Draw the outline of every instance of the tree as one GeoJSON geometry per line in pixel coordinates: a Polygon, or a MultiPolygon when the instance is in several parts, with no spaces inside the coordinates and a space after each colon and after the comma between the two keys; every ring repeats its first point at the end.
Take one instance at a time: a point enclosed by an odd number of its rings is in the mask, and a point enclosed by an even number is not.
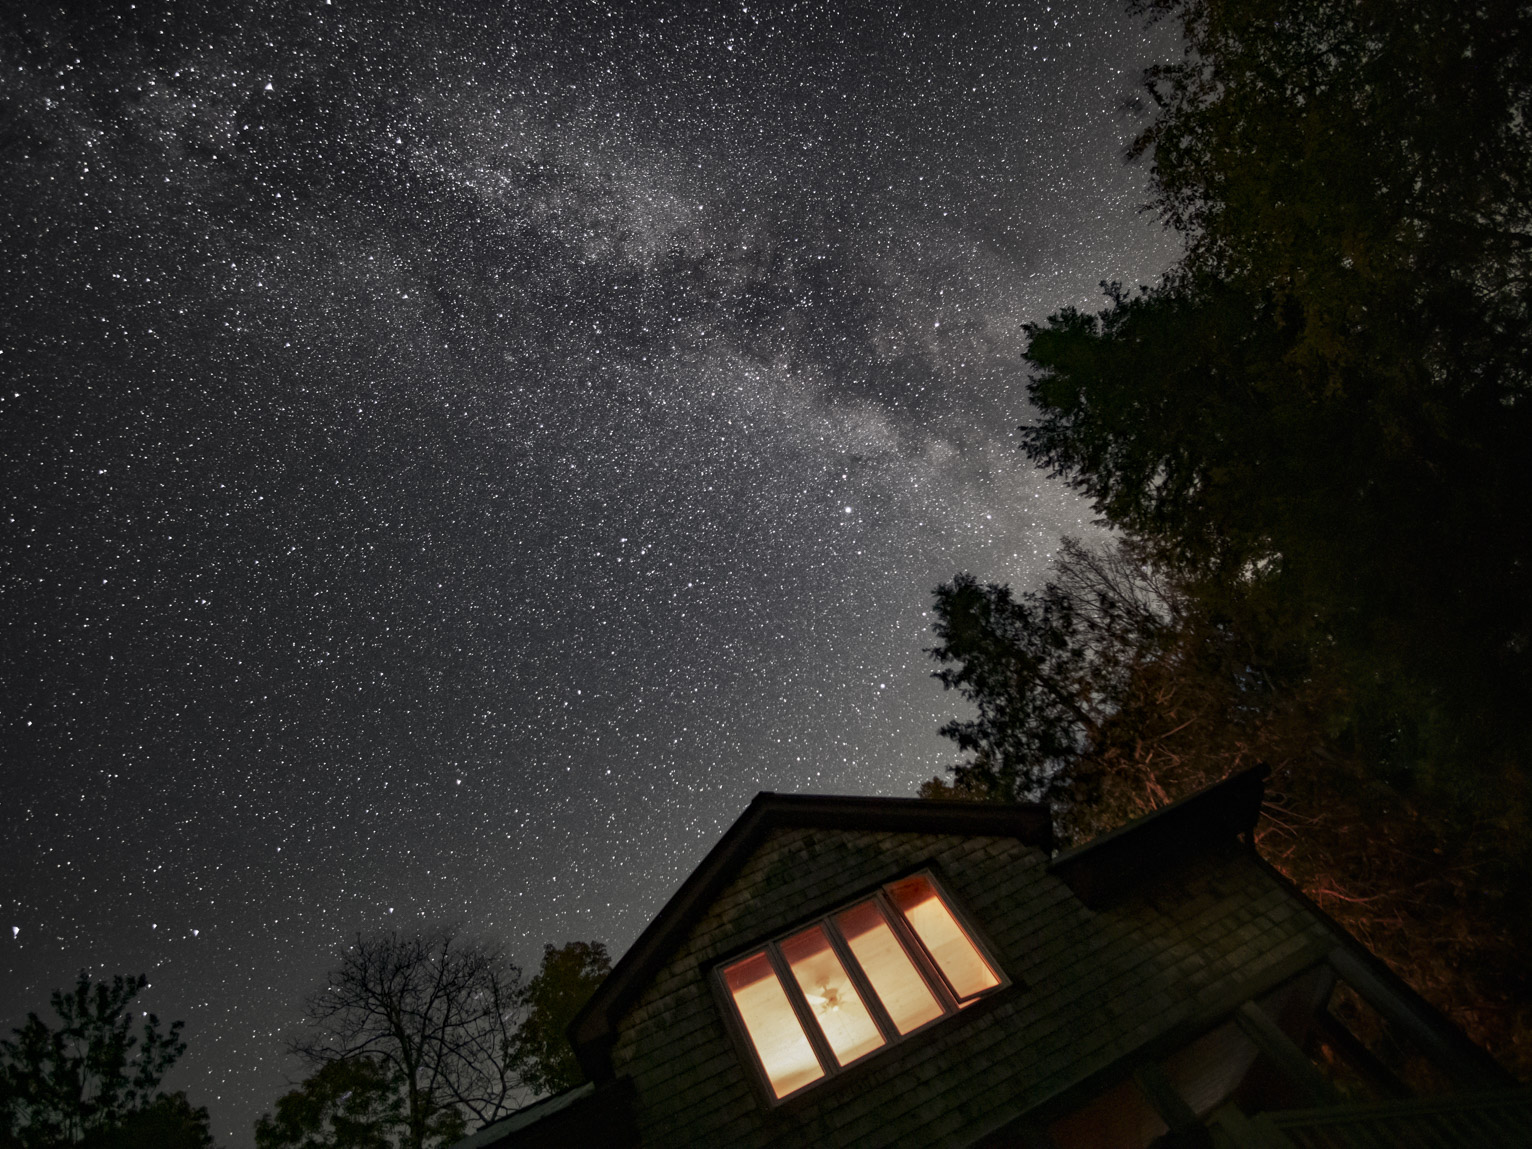
{"type": "Polygon", "coordinates": [[[950,721],[940,730],[970,756],[952,767],[952,784],[935,778],[921,789],[924,796],[1006,801],[1045,800],[1053,807],[1055,824],[1064,840],[1080,840],[1163,803],[1169,790],[1201,784],[1239,765],[1252,743],[1273,752],[1271,731],[1253,729],[1283,709],[1262,654],[1239,643],[1236,628],[1204,625],[1179,585],[1126,542],[1094,550],[1066,538],[1048,582],[1040,590],[1015,596],[1009,588],[960,575],[934,592],[936,646],[927,651],[943,666],[934,675],[975,707],[974,718],[950,721]]]}
{"type": "Polygon", "coordinates": [[[1015,597],[1008,586],[981,584],[973,575],[961,574],[935,591],[935,632],[939,644],[928,651],[943,667],[934,676],[977,708],[975,719],[949,721],[940,731],[974,757],[954,770],[958,792],[1008,801],[1049,800],[1061,814],[1079,783],[1078,766],[1103,739],[1103,725],[1121,705],[1134,668],[1160,651],[1175,632],[1181,609],[1181,597],[1128,547],[1093,551],[1065,538],[1053,576],[1041,590],[1015,597]]]}
{"type": "Polygon", "coordinates": [[[963,791],[990,794],[1001,801],[1059,800],[1068,789],[1070,768],[1098,725],[1088,664],[1072,604],[1052,587],[1015,599],[1008,586],[980,585],[972,575],[961,574],[935,591],[935,631],[940,643],[931,653],[946,666],[935,675],[977,708],[975,719],[949,721],[939,731],[974,756],[970,762],[955,768],[956,783],[963,791]]]}
{"type": "Polygon", "coordinates": [[[976,704],[977,718],[947,724],[948,736],[964,735],[969,758],[921,787],[922,797],[984,800],[1047,797],[1064,844],[1080,843],[1259,760],[1273,770],[1257,835],[1263,853],[1329,912],[1507,1063],[1527,1068],[1532,1005],[1524,953],[1531,942],[1524,905],[1526,877],[1497,834],[1483,832],[1497,811],[1468,826],[1385,784],[1365,758],[1338,745],[1325,720],[1338,683],[1316,672],[1302,673],[1273,651],[1248,644],[1246,634],[1260,628],[1238,618],[1210,619],[1163,571],[1141,567],[1129,546],[1094,552],[1067,542],[1043,591],[1021,596],[965,576],[937,592],[940,675],[976,704]],[[1040,741],[1038,733],[1065,749],[1050,760],[1042,788],[1028,789],[1029,765],[1010,756],[1040,741]],[[1084,718],[1052,705],[1035,680],[1041,672],[1071,689],[1084,718]],[[1052,651],[1049,660],[1027,657],[1041,648],[1052,651]]]}
{"type": "Polygon", "coordinates": [[[82,1143],[83,1149],[213,1149],[214,1141],[209,1126],[209,1115],[206,1107],[192,1107],[183,1091],[170,1094],[161,1094],[146,1107],[128,1115],[117,1125],[102,1129],[87,1136],[82,1143]]]}
{"type": "Polygon", "coordinates": [[[391,932],[368,937],[359,934],[326,984],[308,1003],[310,1034],[292,1044],[291,1049],[316,1069],[341,1061],[368,1060],[398,1086],[402,1103],[401,1145],[411,1149],[447,1143],[462,1133],[467,1115],[487,1123],[516,1108],[522,1086],[509,1061],[509,1048],[519,1015],[520,973],[498,947],[466,938],[450,927],[439,927],[417,936],[391,932]]]}
{"type": "Polygon", "coordinates": [[[1532,208],[1532,7],[1509,0],[1464,6],[1451,0],[1132,0],[1133,11],[1180,22],[1186,54],[1145,77],[1157,114],[1129,153],[1151,163],[1153,205],[1185,241],[1185,256],[1158,284],[1132,291],[1111,283],[1098,314],[1068,308],[1027,329],[1034,422],[1021,430],[1028,458],[1072,484],[1172,592],[1173,617],[1146,632],[1122,623],[1117,662],[1099,666],[1080,644],[1092,600],[1057,584],[1023,597],[970,580],[938,594],[943,681],[971,695],[979,716],[947,727],[968,753],[946,794],[1003,797],[1006,777],[1040,771],[1073,834],[1106,827],[1258,757],[1274,766],[1274,799],[1261,830],[1272,856],[1320,901],[1509,1060],[1532,1065],[1524,953],[1532,904],[1532,574],[1532,208]],[[955,643],[940,628],[958,618],[981,624],[979,637],[955,643]],[[1060,692],[1074,700],[1090,723],[1056,704],[1060,692]]]}
{"type": "MultiPolygon", "coordinates": [[[[1145,81],[1159,113],[1131,150],[1152,162],[1154,206],[1189,241],[1185,269],[1272,290],[1302,305],[1307,340],[1321,359],[1346,359],[1358,336],[1401,317],[1373,313],[1372,303],[1398,289],[1409,320],[1426,319],[1430,328],[1464,319],[1437,290],[1455,279],[1481,320],[1510,316],[1512,323],[1473,355],[1524,351],[1526,281],[1532,229],[1532,126],[1526,122],[1532,70],[1525,48],[1530,15],[1518,0],[1489,0],[1468,7],[1450,0],[1423,0],[1405,7],[1370,0],[1132,0],[1133,11],[1180,23],[1186,50],[1181,61],[1150,69],[1145,81]]],[[[1503,385],[1525,387],[1528,369],[1524,360],[1503,385]]]]}
{"type": "Polygon", "coordinates": [[[92,1145],[132,1144],[134,1137],[159,1123],[165,1131],[180,1128],[179,1141],[165,1139],[165,1145],[199,1146],[210,1142],[206,1110],[190,1108],[183,1095],[166,1096],[158,1091],[163,1075],[187,1048],[179,1036],[184,1024],[177,1020],[165,1031],[156,1015],[147,1014],[135,1035],[131,1003],[148,986],[147,976],[115,976],[110,983],[93,983],[83,971],[72,991],[54,990],[50,1000],[59,1023],[53,1028],[33,1012],[12,1039],[0,1040],[0,1119],[13,1142],[28,1149],[86,1143],[92,1145]]]}
{"type": "Polygon", "coordinates": [[[604,943],[572,941],[561,947],[545,945],[541,967],[522,992],[522,1000],[528,1011],[511,1044],[511,1064],[518,1070],[525,1084],[539,1092],[557,1092],[580,1084],[584,1079],[566,1034],[570,1022],[612,969],[604,943]]]}
{"type": "Polygon", "coordinates": [[[974,703],[978,715],[944,728],[968,754],[948,784],[934,778],[924,792],[959,797],[1048,797],[1071,836],[1106,828],[1257,758],[1274,767],[1272,799],[1259,832],[1279,866],[1508,1061],[1532,1067],[1532,999],[1524,957],[1532,932],[1532,580],[1532,192],[1532,7],[1514,0],[1418,0],[1129,0],[1132,11],[1180,23],[1186,55],[1145,76],[1157,113],[1129,154],[1151,162],[1153,205],[1185,241],[1185,256],[1158,284],[1132,291],[1111,283],[1099,314],[1068,308],[1026,329],[1035,423],[1021,429],[1024,453],[1081,492],[1165,594],[1166,613],[1124,613],[1102,629],[1100,585],[1070,584],[1070,553],[1044,589],[1020,596],[965,575],[937,592],[938,678],[974,703]]]}
{"type": "Polygon", "coordinates": [[[1506,0],[1467,6],[1448,0],[1405,5],[1327,0],[1140,0],[1135,9],[1181,22],[1188,53],[1147,76],[1158,114],[1132,150],[1151,161],[1155,207],[1186,238],[1186,258],[1157,286],[1133,294],[1113,285],[1100,315],[1068,309],[1029,329],[1037,423],[1023,430],[1026,453],[1091,497],[1099,513],[1177,573],[1194,599],[1263,627],[1258,643],[1280,645],[1338,683],[1328,719],[1394,786],[1469,808],[1525,809],[1525,762],[1532,750],[1532,537],[1524,509],[1532,495],[1532,117],[1532,9],[1506,0]]]}
{"type": "Polygon", "coordinates": [[[1532,746],[1532,726],[1520,701],[1532,687],[1532,614],[1532,548],[1519,510],[1532,496],[1532,422],[1497,396],[1485,401],[1506,414],[1489,417],[1479,399],[1413,391],[1365,366],[1334,373],[1302,367],[1293,311],[1232,284],[1171,284],[1133,296],[1116,290],[1101,317],[1065,311],[1034,331],[1028,357],[1035,370],[1032,391],[1042,417],[1023,432],[1026,451],[1091,498],[1098,512],[1174,573],[1207,614],[1241,617],[1253,640],[1346,685],[1334,695],[1330,721],[1396,785],[1471,804],[1532,746]]]}
{"type": "Polygon", "coordinates": [[[278,1099],[274,1114],[264,1114],[255,1125],[256,1149],[393,1149],[395,1135],[404,1131],[403,1093],[396,1075],[380,1061],[364,1056],[327,1062],[293,1091],[278,1099]]]}

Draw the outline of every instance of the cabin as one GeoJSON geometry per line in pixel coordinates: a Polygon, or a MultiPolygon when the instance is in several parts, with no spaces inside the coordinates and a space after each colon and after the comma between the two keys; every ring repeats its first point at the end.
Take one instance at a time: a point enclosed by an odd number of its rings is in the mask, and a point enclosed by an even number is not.
{"type": "Polygon", "coordinates": [[[1532,1146],[1532,1094],[1259,856],[1252,840],[1266,778],[1260,768],[1241,773],[1076,849],[1058,854],[1045,807],[881,798],[759,794],[623,957],[568,1031],[588,1081],[477,1131],[456,1149],[827,1146],[963,1146],[975,1149],[1140,1149],[1194,1145],[1224,1149],[1299,1149],[1364,1146],[1532,1146]]]}

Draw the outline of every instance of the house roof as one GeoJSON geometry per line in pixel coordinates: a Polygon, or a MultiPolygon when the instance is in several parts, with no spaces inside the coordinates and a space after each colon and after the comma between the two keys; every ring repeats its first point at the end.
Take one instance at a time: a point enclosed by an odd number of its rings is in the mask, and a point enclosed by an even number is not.
{"type": "Polygon", "coordinates": [[[592,1081],[604,1081],[612,1075],[608,1057],[618,1018],[685,938],[689,930],[754,852],[766,835],[778,828],[818,828],[980,836],[1013,837],[1051,853],[1054,833],[1047,807],[1039,804],[999,804],[917,799],[788,795],[762,792],[756,798],[676,892],[620,960],[567,1030],[583,1070],[592,1081]]]}
{"type": "Polygon", "coordinates": [[[1259,817],[1269,768],[1258,764],[1095,838],[1082,846],[1059,855],[1050,865],[1050,872],[1065,882],[1092,909],[1105,905],[1133,887],[1199,853],[1252,832],[1259,817]]]}
{"type": "MultiPolygon", "coordinates": [[[[567,1030],[583,1071],[597,1083],[612,1076],[608,1056],[619,1019],[769,832],[781,827],[1013,837],[1051,853],[1053,843],[1052,825],[1047,806],[916,799],[777,794],[763,791],[746,809],[636,940],[567,1030]]],[[[1254,830],[1269,770],[1259,764],[1138,819],[1054,859],[1050,867],[1086,904],[1097,907],[1183,860],[1254,830]]]]}
{"type": "Polygon", "coordinates": [[[520,1149],[566,1149],[570,1146],[603,1145],[637,1145],[638,1135],[633,1123],[632,1081],[619,1080],[599,1085],[588,1082],[537,1101],[483,1128],[453,1145],[451,1149],[482,1149],[513,1144],[520,1149]]]}
{"type": "Polygon", "coordinates": [[[595,1094],[596,1088],[593,1083],[588,1082],[538,1100],[517,1110],[506,1117],[485,1126],[473,1134],[454,1143],[452,1149],[479,1149],[496,1144],[513,1134],[583,1101],[595,1094]]]}

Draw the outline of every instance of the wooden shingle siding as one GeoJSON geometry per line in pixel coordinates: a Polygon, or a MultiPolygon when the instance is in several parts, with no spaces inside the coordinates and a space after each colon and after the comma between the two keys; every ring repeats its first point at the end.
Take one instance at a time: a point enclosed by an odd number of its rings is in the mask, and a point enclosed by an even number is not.
{"type": "Polygon", "coordinates": [[[1088,909],[1049,867],[1043,851],[1016,839],[781,827],[769,833],[617,1022],[611,1066],[635,1085],[636,1118],[645,1145],[665,1147],[735,1145],[879,1146],[966,1145],[1038,1104],[1083,1088],[1144,1045],[1167,1033],[1211,1023],[1210,1012],[1231,1009],[1255,986],[1322,957],[1335,942],[1326,927],[1237,844],[1213,850],[1099,912],[1088,909]],[[725,1025],[707,977],[718,961],[926,862],[934,862],[946,886],[981,931],[1017,985],[817,1086],[777,1110],[766,1111],[725,1025]]]}

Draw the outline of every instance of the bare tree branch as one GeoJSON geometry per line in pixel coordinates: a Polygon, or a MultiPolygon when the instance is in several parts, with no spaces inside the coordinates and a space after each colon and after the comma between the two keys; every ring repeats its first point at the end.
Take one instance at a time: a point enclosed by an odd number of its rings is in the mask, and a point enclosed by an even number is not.
{"type": "Polygon", "coordinates": [[[506,1052],[521,1015],[521,974],[499,947],[464,937],[453,927],[437,927],[417,936],[393,932],[372,936],[358,935],[321,991],[307,1001],[309,1032],[289,1044],[291,1051],[313,1066],[366,1055],[389,1067],[404,1092],[408,1147],[421,1149],[447,1127],[461,1127],[465,1114],[487,1123],[524,1103],[528,1090],[509,1066],[506,1052]]]}

